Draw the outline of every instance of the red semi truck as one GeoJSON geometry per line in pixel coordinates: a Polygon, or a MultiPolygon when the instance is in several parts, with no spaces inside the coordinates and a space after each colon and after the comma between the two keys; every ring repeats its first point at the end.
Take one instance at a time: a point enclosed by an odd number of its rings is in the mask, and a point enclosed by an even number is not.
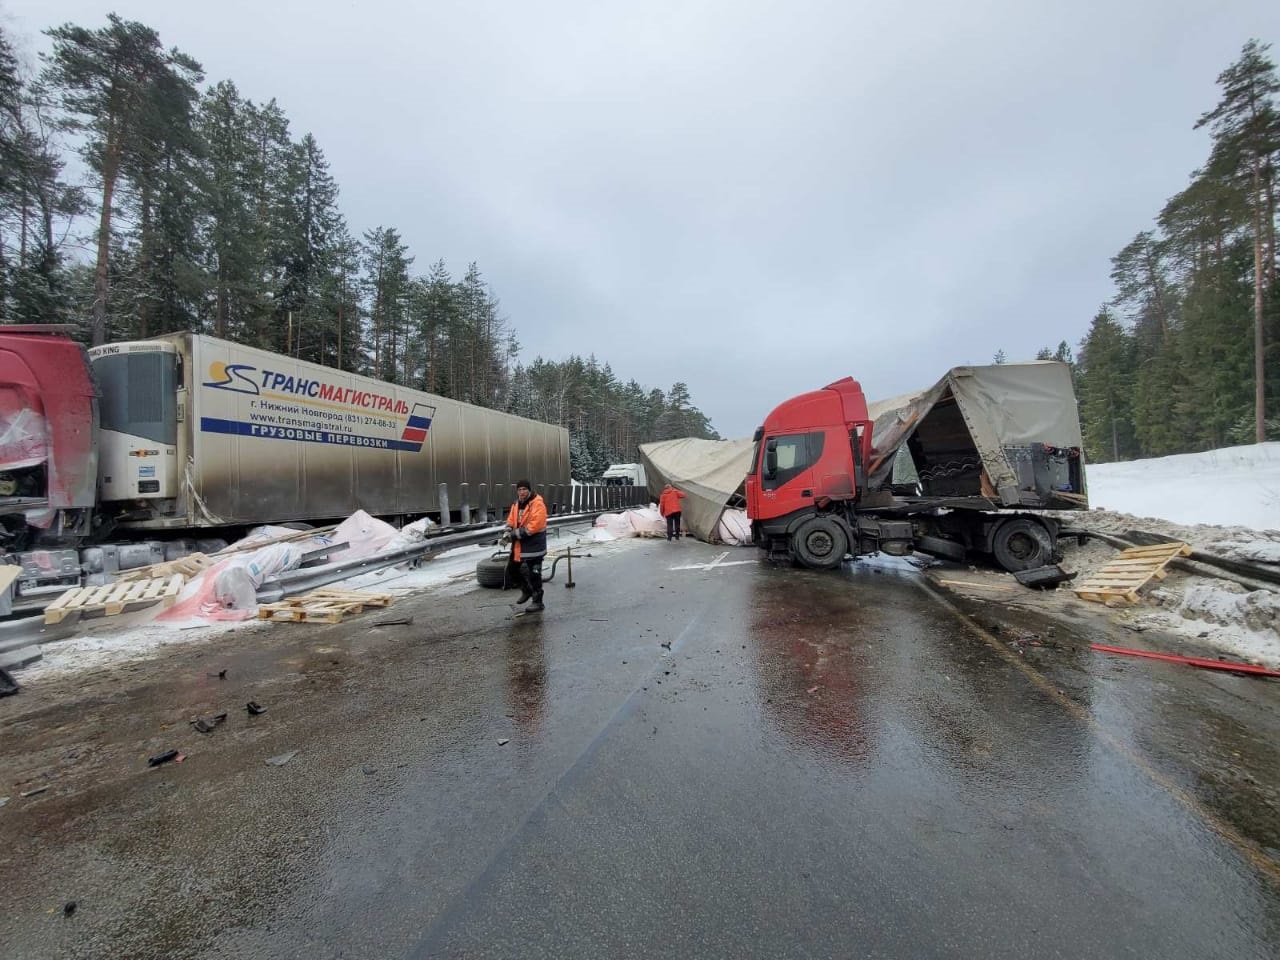
{"type": "Polygon", "coordinates": [[[1080,428],[1069,367],[1059,362],[955,367],[930,389],[869,407],[859,383],[850,377],[777,405],[758,430],[745,489],[754,542],[773,555],[816,569],[837,568],[846,556],[881,552],[902,556],[916,550],[959,561],[975,553],[991,555],[1006,570],[1023,572],[1052,562],[1059,527],[1057,521],[1033,510],[1087,509],[1080,428]]]}

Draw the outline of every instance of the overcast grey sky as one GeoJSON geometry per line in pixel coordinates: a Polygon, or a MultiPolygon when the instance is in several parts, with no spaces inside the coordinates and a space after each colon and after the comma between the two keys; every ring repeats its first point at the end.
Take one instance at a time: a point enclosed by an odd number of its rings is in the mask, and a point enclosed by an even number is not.
{"type": "Polygon", "coordinates": [[[40,30],[63,21],[99,27],[109,10],[145,23],[204,65],[209,82],[231,78],[254,101],[279,100],[296,136],[312,131],[330,161],[353,232],[384,224],[400,230],[422,272],[441,256],[458,275],[475,259],[517,330],[525,359],[595,353],[621,377],[664,388],[681,379],[723,436],[746,436],[778,401],[851,373],[874,400],[926,385],[955,363],[988,362],[998,347],[1017,360],[1066,338],[1075,347],[1099,305],[1110,296],[1109,258],[1142,229],[1207,156],[1207,137],[1191,124],[1217,101],[1216,77],[1250,37],[1280,41],[1280,4],[1272,0],[1120,0],[1043,4],[1005,0],[887,4],[747,0],[610,2],[408,2],[118,0],[0,0],[4,23],[31,52],[45,48],[40,30]]]}

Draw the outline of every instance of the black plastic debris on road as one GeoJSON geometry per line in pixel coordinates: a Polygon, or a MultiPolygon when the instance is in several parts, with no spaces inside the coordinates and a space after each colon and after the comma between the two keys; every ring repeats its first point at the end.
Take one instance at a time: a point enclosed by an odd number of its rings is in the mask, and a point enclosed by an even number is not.
{"type": "Polygon", "coordinates": [[[21,687],[14,679],[11,674],[4,669],[0,667],[0,697],[8,696],[16,694],[20,691],[21,687]]]}
{"type": "Polygon", "coordinates": [[[226,720],[227,714],[224,712],[207,718],[205,717],[195,717],[190,722],[193,727],[199,732],[203,734],[211,733],[214,729],[226,720]]]}
{"type": "Polygon", "coordinates": [[[268,758],[264,761],[267,765],[279,767],[285,765],[297,756],[300,751],[296,749],[279,755],[268,758]]]}
{"type": "Polygon", "coordinates": [[[249,714],[254,716],[259,715],[267,711],[267,707],[261,705],[255,701],[251,701],[246,704],[246,709],[249,714]]]}
{"type": "Polygon", "coordinates": [[[147,761],[149,767],[156,767],[174,760],[179,756],[179,750],[172,749],[151,757],[147,761]]]}

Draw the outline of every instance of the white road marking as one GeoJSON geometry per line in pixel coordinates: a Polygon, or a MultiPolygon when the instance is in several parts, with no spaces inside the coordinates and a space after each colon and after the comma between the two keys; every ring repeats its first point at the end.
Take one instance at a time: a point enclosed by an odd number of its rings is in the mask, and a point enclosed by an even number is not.
{"type": "Polygon", "coordinates": [[[728,550],[716,556],[710,563],[678,566],[669,568],[671,570],[710,570],[733,565],[754,564],[759,562],[755,560],[725,561],[729,554],[728,550]]]}

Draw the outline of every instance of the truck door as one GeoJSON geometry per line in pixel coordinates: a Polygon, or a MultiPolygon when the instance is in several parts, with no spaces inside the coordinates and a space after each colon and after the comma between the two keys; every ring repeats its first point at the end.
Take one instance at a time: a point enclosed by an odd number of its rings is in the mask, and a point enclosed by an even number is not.
{"type": "Polygon", "coordinates": [[[822,457],[826,437],[822,430],[802,433],[784,434],[766,438],[760,481],[761,498],[765,515],[762,519],[784,515],[812,504],[814,493],[814,464],[822,457]]]}

